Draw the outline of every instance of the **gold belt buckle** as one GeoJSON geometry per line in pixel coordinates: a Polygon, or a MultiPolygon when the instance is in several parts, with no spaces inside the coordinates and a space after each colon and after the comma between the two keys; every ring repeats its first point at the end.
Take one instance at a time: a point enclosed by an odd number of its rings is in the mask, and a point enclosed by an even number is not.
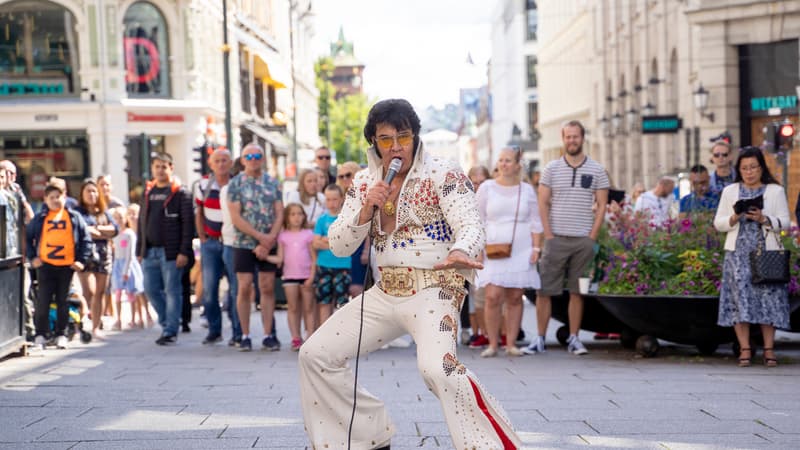
{"type": "Polygon", "coordinates": [[[417,281],[417,276],[416,269],[408,267],[379,267],[378,269],[381,275],[379,282],[380,289],[389,295],[405,297],[415,295],[419,289],[417,281]]]}

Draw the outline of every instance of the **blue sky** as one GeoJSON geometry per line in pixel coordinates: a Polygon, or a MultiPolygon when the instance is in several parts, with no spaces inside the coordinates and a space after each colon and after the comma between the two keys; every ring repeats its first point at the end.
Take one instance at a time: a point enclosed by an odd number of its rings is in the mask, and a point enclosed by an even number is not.
{"type": "Polygon", "coordinates": [[[394,97],[407,98],[418,110],[431,105],[440,107],[446,103],[457,103],[459,87],[476,87],[486,83],[486,63],[490,56],[490,21],[495,8],[496,0],[408,0],[403,2],[387,0],[320,0],[314,2],[316,25],[317,54],[329,54],[329,43],[337,38],[340,25],[344,27],[345,38],[354,43],[356,56],[366,65],[364,76],[364,90],[369,96],[379,99],[394,97]],[[466,63],[468,54],[472,55],[474,66],[466,63]]]}

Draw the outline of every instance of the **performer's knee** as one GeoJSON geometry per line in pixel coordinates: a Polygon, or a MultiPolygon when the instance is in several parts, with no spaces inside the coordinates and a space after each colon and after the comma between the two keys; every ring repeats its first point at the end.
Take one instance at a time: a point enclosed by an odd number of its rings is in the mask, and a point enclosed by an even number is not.
{"type": "Polygon", "coordinates": [[[432,391],[437,386],[448,383],[450,378],[452,378],[458,374],[463,372],[464,368],[449,352],[444,355],[439,357],[428,357],[418,358],[418,369],[426,384],[432,391]]]}

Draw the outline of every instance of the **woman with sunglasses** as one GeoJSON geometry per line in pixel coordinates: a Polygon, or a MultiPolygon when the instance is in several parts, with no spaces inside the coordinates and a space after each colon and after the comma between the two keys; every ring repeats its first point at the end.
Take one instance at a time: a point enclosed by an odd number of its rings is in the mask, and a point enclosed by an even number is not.
{"type": "Polygon", "coordinates": [[[287,192],[286,197],[286,204],[296,203],[302,205],[307,218],[307,228],[312,229],[319,218],[326,212],[325,203],[325,198],[320,189],[324,187],[319,185],[319,179],[315,169],[306,169],[301,171],[298,180],[297,190],[287,192]]]}
{"type": "MultiPolygon", "coordinates": [[[[81,186],[78,200],[79,206],[75,209],[83,218],[87,225],[87,231],[97,252],[92,252],[96,256],[88,260],[83,272],[79,273],[79,278],[84,296],[90,305],[92,324],[92,333],[95,337],[99,337],[99,331],[102,321],[102,315],[106,308],[104,304],[105,295],[112,266],[112,254],[110,246],[110,239],[114,238],[119,232],[118,227],[107,210],[105,201],[99,190],[95,181],[91,178],[84,180],[81,186]]],[[[113,329],[119,329],[121,324],[115,323],[113,329]]],[[[112,315],[114,313],[112,302],[112,315]]]]}

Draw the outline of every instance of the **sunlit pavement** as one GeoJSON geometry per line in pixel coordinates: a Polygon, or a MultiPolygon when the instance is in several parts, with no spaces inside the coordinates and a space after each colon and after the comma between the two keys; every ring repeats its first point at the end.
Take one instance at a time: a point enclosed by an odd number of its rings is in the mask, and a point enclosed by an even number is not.
{"type": "MultiPolygon", "coordinates": [[[[48,350],[25,357],[9,358],[0,362],[0,449],[157,449],[307,448],[299,401],[296,353],[290,351],[284,311],[276,314],[284,350],[274,353],[260,351],[260,333],[254,337],[254,352],[241,353],[221,343],[209,347],[200,344],[206,330],[194,320],[192,333],[181,335],[177,346],[159,347],[152,343],[159,335],[157,329],[110,333],[105,341],[84,345],[75,341],[68,351],[48,350]]],[[[758,358],[750,368],[737,368],[729,346],[721,348],[714,357],[701,357],[690,347],[663,347],[657,358],[641,359],[615,342],[592,340],[593,333],[581,333],[591,353],[581,357],[569,355],[550,336],[547,354],[517,358],[479,358],[479,351],[460,346],[459,357],[504,405],[527,448],[576,448],[589,446],[611,448],[800,448],[800,334],[779,334],[778,352],[781,366],[766,370],[758,358]]],[[[416,372],[415,347],[381,350],[362,360],[360,377],[365,387],[385,400],[399,432],[392,441],[392,449],[452,448],[438,403],[416,372]]],[[[525,329],[534,332],[534,310],[526,303],[525,329]]],[[[252,315],[256,330],[260,328],[259,315],[252,315]]]]}

